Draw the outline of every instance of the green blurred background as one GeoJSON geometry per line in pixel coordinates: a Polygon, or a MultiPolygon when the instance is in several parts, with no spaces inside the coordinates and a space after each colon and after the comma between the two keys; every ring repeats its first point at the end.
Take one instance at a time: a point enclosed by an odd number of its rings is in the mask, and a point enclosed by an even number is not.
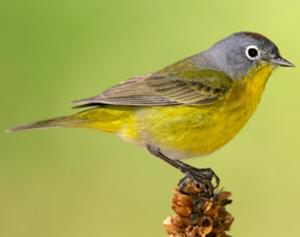
{"type": "MultiPolygon", "coordinates": [[[[268,36],[280,47],[282,54],[296,65],[300,65],[299,43],[300,31],[300,2],[295,0],[278,1],[254,0],[249,1],[161,0],[144,1],[138,0],[117,1],[113,0],[54,0],[48,1],[26,0],[2,1],[0,5],[0,25],[1,29],[0,46],[1,103],[0,130],[25,122],[71,113],[69,101],[95,95],[110,86],[132,76],[157,70],[177,60],[203,50],[219,39],[233,32],[247,30],[260,32],[268,36]]],[[[171,190],[182,175],[141,149],[125,143],[115,136],[89,130],[54,129],[13,134],[0,133],[0,237],[41,237],[152,236],[166,236],[162,226],[163,218],[173,213],[170,207],[171,190]]],[[[251,237],[256,236],[299,236],[299,208],[300,125],[299,96],[300,78],[299,68],[277,70],[269,82],[260,107],[254,116],[234,141],[209,157],[188,161],[193,165],[203,167],[213,167],[222,179],[222,185],[233,193],[234,202],[230,209],[236,219],[231,232],[235,236],[251,237]]]]}

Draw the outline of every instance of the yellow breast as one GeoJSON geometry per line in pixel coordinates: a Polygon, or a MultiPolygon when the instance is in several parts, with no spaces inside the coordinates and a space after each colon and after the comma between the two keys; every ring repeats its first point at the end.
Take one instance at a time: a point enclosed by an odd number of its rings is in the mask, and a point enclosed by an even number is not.
{"type": "MultiPolygon", "coordinates": [[[[126,137],[129,139],[141,141],[145,144],[153,144],[158,146],[165,154],[177,159],[186,158],[208,154],[218,149],[231,140],[246,123],[255,110],[259,102],[267,80],[273,70],[273,67],[265,65],[252,72],[242,80],[237,80],[234,85],[232,90],[225,99],[213,105],[201,106],[187,106],[183,105],[175,106],[158,106],[145,108],[137,112],[137,122],[134,130],[138,130],[135,137],[126,137]]],[[[131,127],[128,131],[133,131],[131,127]]],[[[126,134],[126,129],[122,131],[126,134]]]]}
{"type": "Polygon", "coordinates": [[[221,147],[230,141],[240,130],[244,126],[251,116],[255,111],[259,103],[267,81],[272,72],[275,67],[265,65],[252,72],[241,81],[237,82],[232,91],[225,102],[221,104],[217,111],[211,118],[211,119],[215,124],[214,128],[206,132],[210,132],[215,135],[209,142],[207,151],[205,152],[210,153],[221,147]]]}

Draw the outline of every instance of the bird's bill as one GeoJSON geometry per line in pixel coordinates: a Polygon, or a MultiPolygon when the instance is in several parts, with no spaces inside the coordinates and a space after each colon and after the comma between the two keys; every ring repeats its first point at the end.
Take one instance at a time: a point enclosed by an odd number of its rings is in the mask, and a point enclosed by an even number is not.
{"type": "Polygon", "coordinates": [[[271,63],[277,66],[286,67],[294,67],[296,66],[287,60],[281,57],[276,57],[278,58],[274,58],[270,60],[271,63]]]}

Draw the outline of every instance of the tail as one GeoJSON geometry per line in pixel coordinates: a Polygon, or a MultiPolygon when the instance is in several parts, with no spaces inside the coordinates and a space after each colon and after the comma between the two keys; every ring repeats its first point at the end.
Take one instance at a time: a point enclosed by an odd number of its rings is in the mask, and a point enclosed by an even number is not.
{"type": "Polygon", "coordinates": [[[76,115],[65,116],[49,119],[35,122],[27,124],[20,125],[16,127],[6,130],[6,132],[10,133],[15,132],[32,129],[52,128],[57,127],[75,127],[82,123],[84,121],[81,119],[75,114],[76,115]]]}
{"type": "Polygon", "coordinates": [[[28,124],[21,125],[7,130],[6,132],[15,132],[32,129],[50,128],[59,127],[65,127],[74,128],[78,127],[98,129],[98,130],[115,133],[119,131],[123,126],[125,124],[133,124],[132,109],[128,107],[120,106],[102,106],[100,107],[94,108],[83,111],[69,116],[65,116],[44,120],[28,124]]]}

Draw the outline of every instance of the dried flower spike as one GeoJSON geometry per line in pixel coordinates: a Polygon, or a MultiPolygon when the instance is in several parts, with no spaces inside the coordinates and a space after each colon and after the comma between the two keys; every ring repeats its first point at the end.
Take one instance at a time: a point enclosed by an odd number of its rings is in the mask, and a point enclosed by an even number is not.
{"type": "Polygon", "coordinates": [[[167,217],[163,223],[167,232],[170,237],[229,237],[226,233],[229,229],[234,219],[226,210],[225,206],[231,203],[229,198],[231,194],[222,190],[215,191],[210,189],[213,186],[193,180],[190,177],[186,176],[175,189],[172,201],[172,209],[175,211],[176,215],[167,217]]]}

